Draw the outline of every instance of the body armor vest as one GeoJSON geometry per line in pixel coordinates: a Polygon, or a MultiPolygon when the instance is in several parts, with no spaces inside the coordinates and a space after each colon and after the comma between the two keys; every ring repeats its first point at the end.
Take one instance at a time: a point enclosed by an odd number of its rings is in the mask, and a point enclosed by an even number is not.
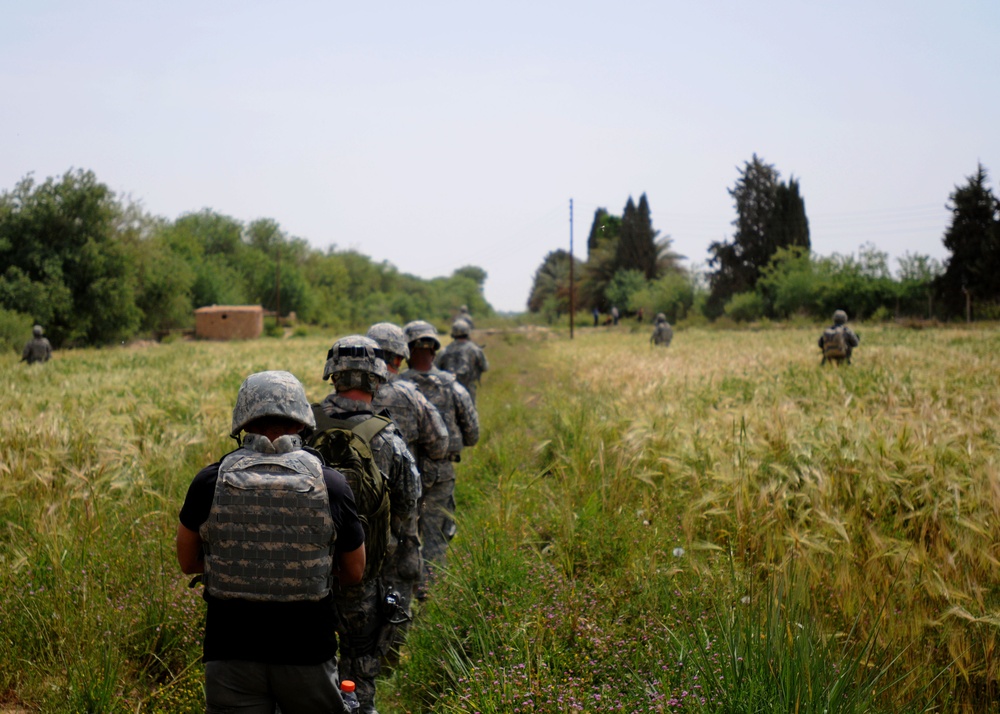
{"type": "Polygon", "coordinates": [[[226,456],[221,463],[210,516],[200,529],[205,551],[204,583],[207,593],[215,597],[278,602],[319,600],[330,594],[333,552],[336,536],[321,460],[300,449],[277,453],[265,453],[244,447],[226,456]]]}

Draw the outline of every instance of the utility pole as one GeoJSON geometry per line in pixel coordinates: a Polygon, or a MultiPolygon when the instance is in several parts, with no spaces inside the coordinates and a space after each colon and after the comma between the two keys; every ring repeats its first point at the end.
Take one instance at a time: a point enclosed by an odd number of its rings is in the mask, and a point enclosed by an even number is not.
{"type": "Polygon", "coordinates": [[[569,226],[570,240],[569,258],[570,260],[569,269],[570,295],[569,293],[570,331],[570,339],[573,339],[574,335],[575,303],[574,267],[573,242],[573,199],[571,198],[569,202],[569,226]]]}
{"type": "Polygon", "coordinates": [[[281,325],[280,289],[280,264],[281,246],[279,242],[277,246],[276,273],[276,324],[279,328],[281,325]]]}

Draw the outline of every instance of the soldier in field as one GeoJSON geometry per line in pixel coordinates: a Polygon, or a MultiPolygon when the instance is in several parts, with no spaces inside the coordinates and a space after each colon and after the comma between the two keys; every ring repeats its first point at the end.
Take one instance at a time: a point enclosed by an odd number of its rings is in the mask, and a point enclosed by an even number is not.
{"type": "Polygon", "coordinates": [[[848,317],[845,311],[839,309],[834,312],[833,319],[833,325],[827,328],[820,337],[818,344],[823,354],[821,364],[831,362],[839,366],[845,362],[850,365],[853,349],[859,345],[859,336],[847,325],[848,317]]]}
{"type": "Polygon", "coordinates": [[[21,361],[31,364],[48,361],[51,357],[52,353],[52,348],[48,339],[43,336],[43,328],[39,325],[35,325],[32,330],[33,334],[32,339],[27,342],[22,352],[21,361]]]}
{"type": "Polygon", "coordinates": [[[672,341],[673,331],[664,313],[661,312],[656,315],[654,322],[654,328],[651,336],[650,341],[654,346],[659,346],[668,347],[672,341]]]}

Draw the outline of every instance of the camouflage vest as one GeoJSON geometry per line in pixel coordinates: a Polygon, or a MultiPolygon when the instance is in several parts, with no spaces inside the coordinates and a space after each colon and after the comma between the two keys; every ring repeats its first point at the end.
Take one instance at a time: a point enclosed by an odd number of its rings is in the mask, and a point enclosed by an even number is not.
{"type": "Polygon", "coordinates": [[[210,516],[200,529],[205,555],[205,592],[217,598],[275,602],[319,600],[330,594],[333,548],[336,537],[321,460],[300,449],[277,453],[264,453],[244,447],[226,456],[221,463],[210,516]]]}
{"type": "Polygon", "coordinates": [[[453,374],[439,370],[432,372],[423,372],[411,369],[402,374],[401,378],[409,380],[416,384],[418,389],[438,410],[447,428],[449,436],[449,453],[460,453],[464,444],[462,434],[457,421],[454,390],[452,386],[457,379],[453,374]]]}
{"type": "Polygon", "coordinates": [[[834,326],[826,329],[823,334],[823,356],[830,359],[840,359],[847,358],[848,348],[845,329],[841,326],[834,326]]]}

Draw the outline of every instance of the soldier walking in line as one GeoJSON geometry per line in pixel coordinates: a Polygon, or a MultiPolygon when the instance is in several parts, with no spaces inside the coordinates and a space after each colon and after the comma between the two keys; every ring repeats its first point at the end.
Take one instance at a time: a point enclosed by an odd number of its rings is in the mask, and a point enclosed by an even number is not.
{"type": "Polygon", "coordinates": [[[347,479],[354,489],[359,513],[367,524],[366,535],[368,562],[362,582],[341,592],[335,599],[341,635],[340,668],[344,678],[354,680],[362,714],[375,714],[376,678],[381,670],[382,660],[394,643],[396,627],[409,618],[399,592],[386,588],[380,574],[385,565],[411,583],[420,579],[421,565],[417,509],[422,489],[415,462],[391,419],[373,414],[373,395],[388,381],[388,372],[377,343],[366,336],[354,335],[337,340],[328,353],[323,377],[331,380],[335,390],[313,409],[317,426],[307,441],[332,463],[370,459],[376,468],[354,466],[347,479]],[[354,443],[352,454],[344,454],[343,437],[354,443]],[[359,436],[365,444],[357,446],[359,436]]]}
{"type": "Polygon", "coordinates": [[[449,431],[448,455],[440,459],[425,459],[421,475],[424,488],[420,509],[420,533],[423,546],[424,566],[422,579],[418,589],[418,599],[425,598],[433,573],[433,568],[444,567],[447,547],[457,530],[454,518],[455,506],[455,474],[454,463],[460,461],[462,448],[475,445],[479,438],[479,423],[476,408],[468,392],[453,375],[434,366],[434,359],[440,345],[436,329],[427,321],[412,321],[404,327],[410,353],[408,361],[409,368],[399,378],[414,382],[419,390],[439,411],[449,431]]]}
{"type": "Polygon", "coordinates": [[[240,388],[233,413],[231,435],[241,447],[199,472],[189,487],[180,515],[175,550],[183,573],[203,573],[207,608],[204,643],[205,689],[208,712],[238,711],[273,712],[279,706],[289,714],[324,714],[347,711],[339,692],[332,590],[360,582],[365,565],[364,533],[356,512],[353,495],[342,474],[324,466],[318,456],[303,449],[299,433],[315,423],[303,386],[288,372],[273,371],[249,375],[240,388]]]}
{"type": "Polygon", "coordinates": [[[453,323],[451,333],[453,340],[445,349],[436,355],[434,363],[439,369],[452,373],[467,390],[475,403],[477,389],[482,373],[488,370],[488,362],[483,349],[470,339],[471,328],[468,323],[460,319],[453,323]]]}

